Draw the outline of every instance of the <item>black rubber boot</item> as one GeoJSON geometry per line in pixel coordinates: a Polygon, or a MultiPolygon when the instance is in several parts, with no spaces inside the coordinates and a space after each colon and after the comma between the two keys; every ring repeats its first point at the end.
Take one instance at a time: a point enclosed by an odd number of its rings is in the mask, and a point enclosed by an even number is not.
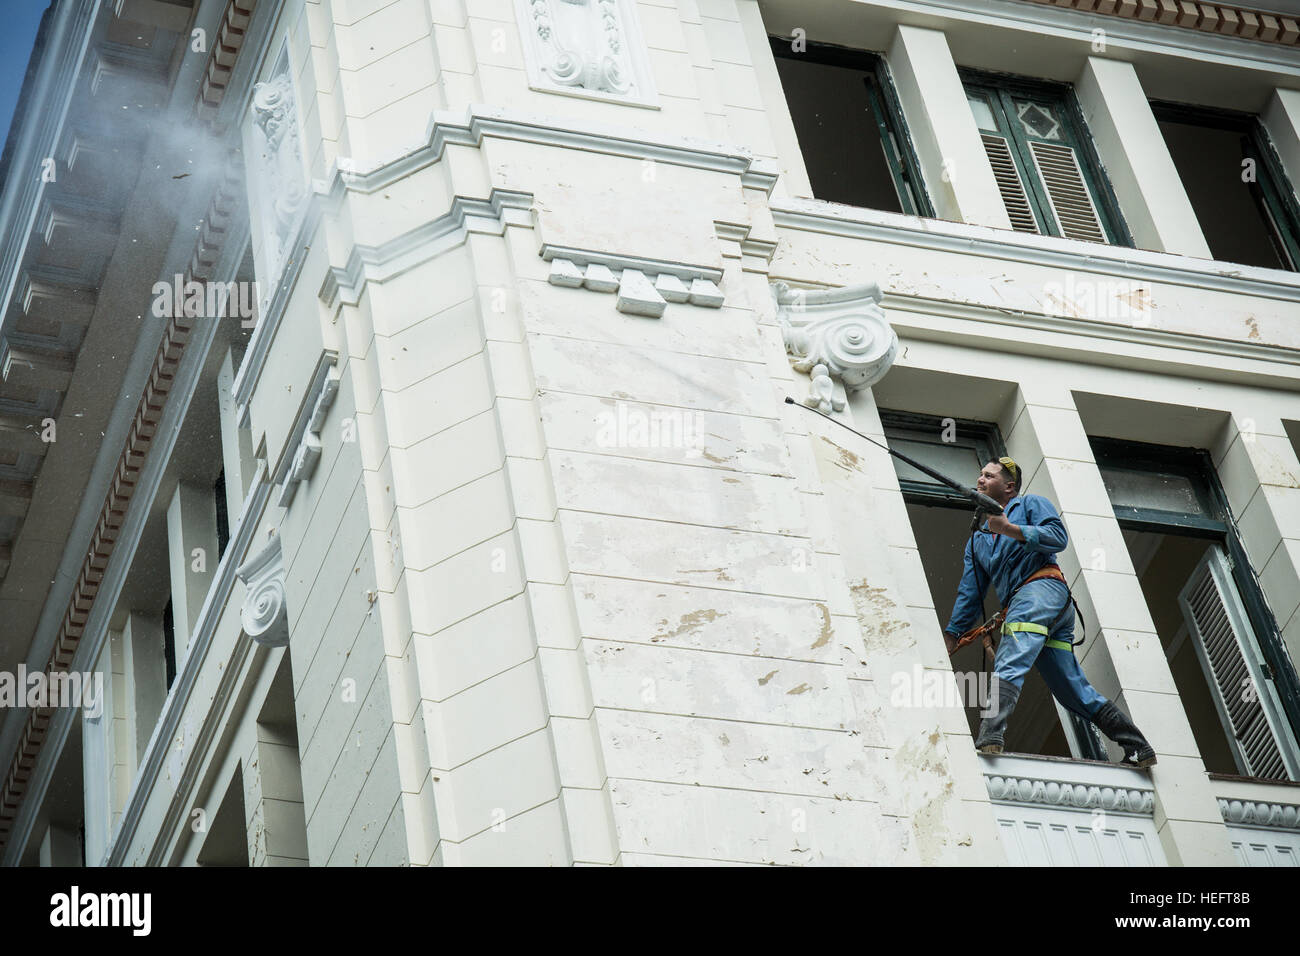
{"type": "Polygon", "coordinates": [[[1104,734],[1123,748],[1124,756],[1120,763],[1144,769],[1157,763],[1155,752],[1139,730],[1125,714],[1111,702],[1107,701],[1091,720],[1104,734]]]}
{"type": "Polygon", "coordinates": [[[983,753],[1002,754],[1007,723],[1019,697],[1021,689],[1003,681],[996,681],[997,697],[997,710],[994,716],[983,718],[975,744],[976,748],[983,753]]]}

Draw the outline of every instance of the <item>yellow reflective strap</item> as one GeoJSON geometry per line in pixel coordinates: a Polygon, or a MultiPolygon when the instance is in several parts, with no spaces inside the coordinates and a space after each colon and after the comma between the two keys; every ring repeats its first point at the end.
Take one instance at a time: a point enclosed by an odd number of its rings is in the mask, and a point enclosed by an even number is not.
{"type": "Polygon", "coordinates": [[[1073,652],[1073,646],[1068,642],[1058,640],[1050,639],[1045,642],[1045,646],[1063,650],[1073,652]]]}
{"type": "Polygon", "coordinates": [[[1023,631],[1047,635],[1049,634],[1048,628],[1042,625],[1026,622],[1008,622],[1003,624],[1003,634],[1016,631],[1023,631]]]}

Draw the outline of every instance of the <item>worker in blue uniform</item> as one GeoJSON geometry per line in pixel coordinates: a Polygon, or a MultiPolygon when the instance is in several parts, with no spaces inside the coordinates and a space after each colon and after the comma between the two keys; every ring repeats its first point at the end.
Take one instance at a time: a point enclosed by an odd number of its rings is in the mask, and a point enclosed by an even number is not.
{"type": "Polygon", "coordinates": [[[1006,728],[1029,668],[1035,664],[1052,694],[1068,710],[1092,722],[1123,748],[1125,764],[1146,768],[1157,762],[1154,750],[1128,717],[1090,685],[1073,652],[1075,616],[1068,586],[1053,557],[1066,547],[1067,535],[1061,517],[1047,497],[1019,493],[1020,471],[1014,460],[1005,457],[986,464],[976,487],[1004,507],[1003,515],[988,516],[986,526],[974,532],[965,549],[964,571],[945,637],[950,655],[963,634],[976,625],[982,614],[984,596],[991,582],[1006,613],[994,664],[997,712],[983,719],[975,745],[982,753],[1002,753],[1006,728]]]}

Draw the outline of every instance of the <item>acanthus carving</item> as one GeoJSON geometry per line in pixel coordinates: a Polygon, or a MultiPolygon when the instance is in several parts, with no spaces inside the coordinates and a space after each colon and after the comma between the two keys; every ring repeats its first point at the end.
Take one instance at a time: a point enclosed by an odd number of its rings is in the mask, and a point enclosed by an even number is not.
{"type": "Polygon", "coordinates": [[[285,572],[279,535],[273,534],[267,546],[257,555],[247,560],[236,570],[236,574],[246,587],[246,595],[241,611],[241,624],[244,631],[250,638],[266,646],[279,647],[287,645],[289,640],[285,599],[285,572]]]}
{"type": "Polygon", "coordinates": [[[303,169],[296,100],[286,51],[282,52],[271,78],[254,86],[251,104],[255,134],[259,148],[250,159],[250,180],[256,183],[261,197],[263,248],[269,276],[278,275],[304,208],[307,192],[303,169]]]}
{"type": "Polygon", "coordinates": [[[823,291],[797,290],[780,281],[772,286],[785,344],[795,370],[812,375],[811,388],[804,404],[826,413],[843,410],[847,401],[835,388],[837,381],[846,393],[868,388],[884,377],[897,355],[898,339],[880,307],[881,292],[876,282],[823,291]]]}
{"type": "Polygon", "coordinates": [[[1300,806],[1255,801],[1218,798],[1218,806],[1225,822],[1232,824],[1264,826],[1275,828],[1300,829],[1300,806]]]}
{"type": "Polygon", "coordinates": [[[1064,809],[1091,811],[1099,810],[1150,815],[1154,812],[1154,795],[1152,791],[1133,788],[1111,787],[1018,777],[986,776],[986,788],[992,801],[1020,804],[1035,804],[1064,809]]]}

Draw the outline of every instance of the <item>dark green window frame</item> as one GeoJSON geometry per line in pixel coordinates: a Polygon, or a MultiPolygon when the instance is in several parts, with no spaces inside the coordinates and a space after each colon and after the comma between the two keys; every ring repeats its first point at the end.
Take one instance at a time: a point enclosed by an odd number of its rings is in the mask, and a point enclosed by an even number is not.
{"type": "MultiPolygon", "coordinates": [[[[955,442],[945,443],[942,439],[946,419],[935,416],[879,409],[885,439],[930,440],[937,445],[946,444],[972,448],[980,459],[982,466],[1007,454],[1000,430],[995,423],[952,418],[955,442]]],[[[971,501],[938,482],[900,479],[899,483],[905,502],[922,505],[944,507],[971,513],[971,501]]],[[[1109,762],[1109,756],[1099,733],[1090,722],[1071,713],[1067,716],[1082,759],[1109,762]]],[[[974,476],[948,475],[956,480],[974,485],[974,476]]]]}
{"type": "Polygon", "coordinates": [[[1300,204],[1294,187],[1289,183],[1280,159],[1258,115],[1168,102],[1152,101],[1150,105],[1157,120],[1190,124],[1237,132],[1242,136],[1244,155],[1255,160],[1256,174],[1255,181],[1247,184],[1264,221],[1271,227],[1271,239],[1279,257],[1291,271],[1300,271],[1300,204]]]}
{"type": "Polygon", "coordinates": [[[1300,738],[1300,678],[1287,653],[1277,621],[1266,602],[1255,571],[1245,551],[1236,523],[1208,450],[1159,445],[1088,436],[1099,470],[1117,472],[1163,473],[1190,479],[1203,514],[1133,507],[1112,507],[1121,527],[1143,532],[1174,533],[1213,540],[1223,546],[1231,562],[1233,581],[1243,603],[1287,719],[1294,733],[1300,738]]]}
{"type": "MultiPolygon", "coordinates": [[[[801,51],[795,52],[793,39],[768,35],[773,57],[795,60],[801,59],[826,65],[844,67],[862,72],[875,123],[875,134],[879,136],[901,206],[906,214],[935,218],[935,212],[927,193],[917,157],[905,126],[900,102],[883,57],[878,54],[829,44],[801,40],[801,51]]],[[[845,135],[860,135],[860,130],[846,130],[845,135]]]]}
{"type": "MultiPolygon", "coordinates": [[[[980,459],[980,467],[1007,454],[997,425],[985,422],[952,418],[954,442],[944,442],[942,437],[947,419],[934,416],[880,409],[882,428],[887,439],[905,439],[909,441],[922,441],[939,446],[970,447],[980,459]]],[[[900,479],[899,483],[905,500],[915,503],[973,510],[970,500],[944,485],[927,478],[923,480],[900,479]]],[[[978,471],[965,475],[948,475],[956,480],[970,486],[974,486],[978,471]]]]}
{"type": "Polygon", "coordinates": [[[1133,247],[1134,243],[1098,155],[1073,89],[1069,84],[1035,80],[1012,75],[963,69],[958,71],[968,95],[982,98],[988,103],[997,127],[995,133],[1007,139],[1039,232],[1045,235],[1064,236],[1056,216],[1030,146],[1033,141],[1068,146],[1074,150],[1085,185],[1089,192],[1107,242],[1112,245],[1133,247]],[[1045,106],[1060,119],[1061,139],[1053,142],[1028,132],[1018,120],[1013,100],[1030,101],[1045,106]]]}

